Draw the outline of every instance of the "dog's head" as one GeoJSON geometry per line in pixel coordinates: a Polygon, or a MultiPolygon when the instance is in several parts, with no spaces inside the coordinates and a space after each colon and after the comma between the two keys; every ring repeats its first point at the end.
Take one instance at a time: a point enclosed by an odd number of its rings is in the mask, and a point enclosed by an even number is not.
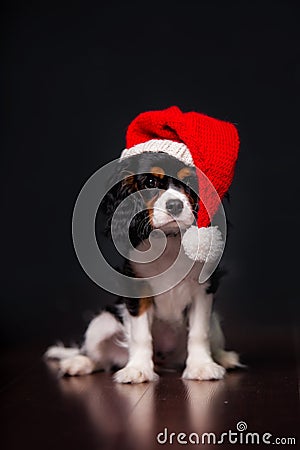
{"type": "Polygon", "coordinates": [[[186,165],[177,159],[164,153],[145,153],[141,155],[128,157],[120,161],[118,178],[123,180],[116,183],[106,196],[102,204],[102,209],[107,215],[107,230],[110,230],[113,215],[117,214],[114,218],[115,227],[114,234],[121,242],[129,228],[129,237],[134,246],[148,237],[152,229],[161,229],[167,233],[173,232],[179,228],[186,229],[196,221],[198,210],[198,183],[195,168],[186,165]]]}

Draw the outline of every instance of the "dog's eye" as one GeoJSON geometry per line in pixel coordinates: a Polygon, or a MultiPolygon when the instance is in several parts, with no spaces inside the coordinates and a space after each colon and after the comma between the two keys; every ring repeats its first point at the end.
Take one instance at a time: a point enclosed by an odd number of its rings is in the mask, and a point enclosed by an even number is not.
{"type": "Polygon", "coordinates": [[[145,187],[150,189],[151,188],[156,188],[158,184],[158,183],[157,179],[153,176],[147,176],[146,180],[145,181],[145,187]]]}

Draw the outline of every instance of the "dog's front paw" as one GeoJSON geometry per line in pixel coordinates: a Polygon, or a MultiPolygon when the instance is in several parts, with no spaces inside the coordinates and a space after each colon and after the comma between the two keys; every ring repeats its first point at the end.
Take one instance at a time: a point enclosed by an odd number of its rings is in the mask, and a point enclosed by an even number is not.
{"type": "Polygon", "coordinates": [[[76,355],[76,356],[69,358],[64,359],[60,361],[59,366],[60,370],[63,375],[69,375],[73,376],[78,375],[86,375],[92,373],[94,369],[94,364],[92,360],[86,356],[82,355],[76,355]]]}
{"type": "Polygon", "coordinates": [[[186,379],[195,380],[218,380],[223,378],[225,374],[226,370],[221,366],[214,362],[208,362],[201,365],[191,365],[187,366],[183,373],[182,378],[186,379]]]}
{"type": "Polygon", "coordinates": [[[155,381],[159,378],[157,374],[150,368],[139,368],[130,366],[126,366],[114,374],[114,381],[121,383],[141,383],[149,381],[155,381]]]}

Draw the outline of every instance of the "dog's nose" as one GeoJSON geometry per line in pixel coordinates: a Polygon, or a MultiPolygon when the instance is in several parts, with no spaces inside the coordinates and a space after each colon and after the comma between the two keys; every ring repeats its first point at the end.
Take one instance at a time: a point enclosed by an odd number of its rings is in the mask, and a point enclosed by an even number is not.
{"type": "Polygon", "coordinates": [[[171,214],[174,216],[178,216],[181,212],[183,208],[183,202],[179,199],[171,199],[166,202],[166,210],[171,214]]]}

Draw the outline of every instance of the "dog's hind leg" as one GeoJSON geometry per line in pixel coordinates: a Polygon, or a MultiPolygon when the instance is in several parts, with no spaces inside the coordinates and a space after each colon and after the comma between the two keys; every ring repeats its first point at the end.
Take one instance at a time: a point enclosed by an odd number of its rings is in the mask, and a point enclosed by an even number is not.
{"type": "Polygon", "coordinates": [[[212,356],[215,361],[226,369],[231,369],[237,367],[246,367],[239,362],[239,356],[236,352],[232,351],[225,351],[225,340],[223,332],[221,328],[219,317],[213,312],[211,319],[211,323],[210,344],[211,348],[212,356]]]}
{"type": "Polygon", "coordinates": [[[109,312],[105,311],[93,319],[89,325],[85,334],[85,339],[82,348],[66,348],[62,346],[58,346],[50,347],[45,354],[46,358],[59,359],[59,369],[62,374],[73,375],[85,375],[100,370],[108,371],[115,367],[122,367],[126,364],[128,357],[128,351],[124,343],[125,337],[123,324],[109,312]]]}

